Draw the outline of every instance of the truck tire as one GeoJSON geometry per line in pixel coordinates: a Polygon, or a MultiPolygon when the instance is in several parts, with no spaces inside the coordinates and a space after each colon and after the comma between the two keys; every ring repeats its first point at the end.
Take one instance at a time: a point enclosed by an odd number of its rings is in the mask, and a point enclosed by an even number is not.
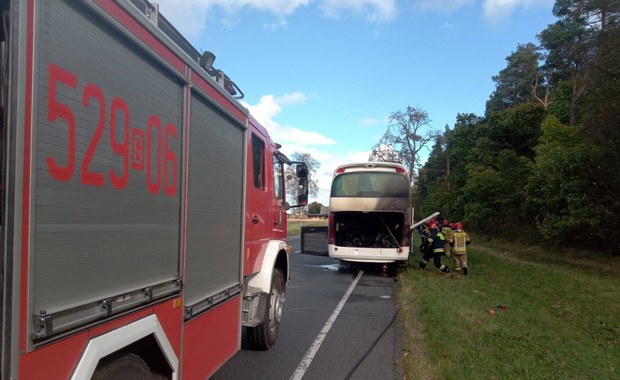
{"type": "Polygon", "coordinates": [[[147,380],[153,379],[153,375],[145,361],[139,356],[133,353],[125,353],[117,357],[98,367],[93,375],[92,380],[103,380],[124,379],[147,380]]]}
{"type": "Polygon", "coordinates": [[[267,350],[271,348],[276,341],[280,325],[284,298],[284,277],[282,273],[279,269],[274,269],[272,276],[271,291],[267,298],[266,306],[264,312],[261,323],[254,327],[248,327],[247,332],[248,342],[251,349],[256,350],[267,350]]]}

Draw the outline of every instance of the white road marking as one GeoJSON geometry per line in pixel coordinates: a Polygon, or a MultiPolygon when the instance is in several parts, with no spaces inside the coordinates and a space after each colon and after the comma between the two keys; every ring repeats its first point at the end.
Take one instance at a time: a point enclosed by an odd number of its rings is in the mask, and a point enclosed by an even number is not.
{"type": "Polygon", "coordinates": [[[359,280],[362,276],[364,272],[361,269],[358,274],[345,293],[343,297],[310,347],[294,372],[288,380],[301,380],[319,349],[323,341],[330,330],[333,324],[344,306],[359,280]]]}

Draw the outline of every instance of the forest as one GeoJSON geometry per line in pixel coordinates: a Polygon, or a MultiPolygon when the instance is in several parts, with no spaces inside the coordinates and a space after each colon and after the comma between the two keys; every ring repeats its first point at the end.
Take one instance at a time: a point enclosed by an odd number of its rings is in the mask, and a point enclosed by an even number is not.
{"type": "Polygon", "coordinates": [[[620,0],[556,0],[553,11],[556,21],[538,34],[539,44],[529,43],[520,45],[506,58],[507,66],[494,77],[495,89],[487,101],[485,115],[459,114],[452,129],[448,126],[433,136],[429,160],[419,169],[414,182],[414,206],[424,214],[439,210],[447,219],[464,221],[466,229],[513,240],[533,242],[552,248],[568,247],[616,255],[620,255],[620,0]]]}

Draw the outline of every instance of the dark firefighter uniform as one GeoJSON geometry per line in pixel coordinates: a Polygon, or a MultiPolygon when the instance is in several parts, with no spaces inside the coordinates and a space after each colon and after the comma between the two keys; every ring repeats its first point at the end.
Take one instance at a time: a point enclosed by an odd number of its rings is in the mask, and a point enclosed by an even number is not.
{"type": "Polygon", "coordinates": [[[424,254],[430,250],[432,253],[432,250],[428,241],[428,238],[430,234],[430,230],[428,229],[428,225],[424,224],[416,228],[419,234],[421,239],[421,243],[419,249],[422,254],[424,254]]]}
{"type": "Polygon", "coordinates": [[[430,248],[424,254],[422,259],[419,264],[420,269],[424,269],[428,263],[428,261],[432,258],[435,265],[438,269],[445,273],[450,273],[449,267],[441,263],[441,257],[444,253],[445,238],[443,234],[438,230],[436,223],[431,222],[429,225],[430,233],[427,239],[427,243],[429,244],[430,248]]]}

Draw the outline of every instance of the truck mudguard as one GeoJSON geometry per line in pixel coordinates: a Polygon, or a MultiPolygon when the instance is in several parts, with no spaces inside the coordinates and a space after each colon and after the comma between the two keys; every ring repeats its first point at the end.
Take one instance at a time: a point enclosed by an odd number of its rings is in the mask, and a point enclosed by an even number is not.
{"type": "MultiPolygon", "coordinates": [[[[249,288],[254,288],[259,289],[264,293],[269,293],[271,290],[271,283],[273,271],[275,267],[276,260],[280,252],[286,252],[287,247],[286,242],[278,240],[272,240],[268,244],[262,264],[261,270],[255,276],[251,277],[247,284],[249,288]]],[[[285,281],[288,282],[289,264],[288,256],[286,256],[286,266],[284,275],[285,277],[285,281]]]]}
{"type": "Polygon", "coordinates": [[[153,334],[164,354],[172,371],[172,380],[178,379],[179,362],[173,349],[160,323],[155,315],[150,315],[144,318],[103,335],[90,340],[80,361],[71,379],[74,380],[86,380],[91,378],[95,370],[100,359],[122,348],[151,334],[153,334]]]}

